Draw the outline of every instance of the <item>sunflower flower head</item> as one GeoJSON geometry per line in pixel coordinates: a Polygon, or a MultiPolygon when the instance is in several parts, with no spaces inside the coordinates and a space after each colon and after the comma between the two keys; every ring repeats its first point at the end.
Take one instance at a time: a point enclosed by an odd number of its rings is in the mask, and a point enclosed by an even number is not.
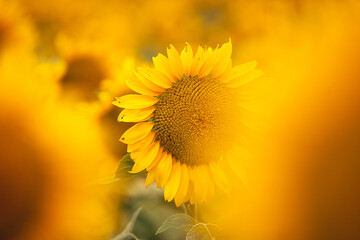
{"type": "Polygon", "coordinates": [[[116,219],[113,214],[118,205],[117,199],[109,198],[109,195],[115,196],[116,192],[112,190],[112,186],[104,188],[99,188],[94,181],[99,178],[109,175],[113,168],[111,157],[101,140],[101,135],[96,121],[81,113],[68,103],[54,99],[56,92],[55,81],[47,79],[49,83],[45,83],[37,73],[29,72],[28,69],[34,70],[38,66],[30,64],[22,59],[17,59],[17,65],[11,64],[18,55],[6,54],[8,62],[0,62],[0,133],[0,239],[22,239],[26,240],[43,239],[104,239],[111,235],[115,226],[116,219]],[[15,69],[20,63],[22,71],[15,69]]]}
{"type": "Polygon", "coordinates": [[[134,73],[134,77],[126,82],[129,87],[139,94],[131,94],[116,98],[114,104],[123,109],[118,118],[119,122],[138,122],[121,136],[120,141],[128,145],[127,149],[135,163],[132,169],[133,174],[147,169],[146,187],[154,182],[161,188],[165,187],[164,196],[167,201],[174,200],[177,206],[185,202],[196,203],[202,203],[213,198],[215,185],[224,190],[229,189],[229,180],[226,174],[227,154],[232,148],[232,143],[236,142],[238,138],[237,134],[241,129],[241,103],[238,93],[244,85],[262,75],[262,71],[254,69],[258,63],[254,61],[233,67],[231,59],[232,45],[230,41],[215,49],[199,47],[195,53],[187,42],[180,54],[171,44],[167,51],[168,58],[161,54],[153,58],[154,68],[139,68],[134,73]]]}

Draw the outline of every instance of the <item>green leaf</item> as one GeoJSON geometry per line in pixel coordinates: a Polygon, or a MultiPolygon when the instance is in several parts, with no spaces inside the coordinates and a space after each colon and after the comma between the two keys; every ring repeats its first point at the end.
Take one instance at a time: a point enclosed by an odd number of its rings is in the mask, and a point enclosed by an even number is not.
{"type": "Polygon", "coordinates": [[[197,223],[199,224],[194,225],[188,232],[186,236],[186,240],[213,240],[216,238],[214,237],[213,237],[207,225],[208,224],[201,223],[197,223]]]}
{"type": "Polygon", "coordinates": [[[131,170],[134,164],[134,161],[130,158],[130,154],[127,154],[123,156],[119,163],[119,165],[117,169],[115,174],[115,178],[120,179],[127,179],[132,177],[138,175],[142,174],[146,172],[146,170],[144,170],[138,173],[129,173],[131,170]]]}
{"type": "Polygon", "coordinates": [[[180,229],[185,231],[186,232],[190,231],[193,227],[193,226],[197,224],[197,221],[193,218],[185,214],[175,214],[170,216],[164,221],[164,222],[158,229],[156,233],[155,232],[156,235],[165,231],[169,229],[180,229]]]}

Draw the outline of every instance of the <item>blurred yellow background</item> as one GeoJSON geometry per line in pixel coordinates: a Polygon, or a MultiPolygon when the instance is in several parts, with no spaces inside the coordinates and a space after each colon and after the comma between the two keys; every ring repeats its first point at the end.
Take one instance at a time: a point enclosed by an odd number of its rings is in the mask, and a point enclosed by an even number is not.
{"type": "MultiPolygon", "coordinates": [[[[201,0],[185,1],[147,0],[72,1],[66,0],[0,0],[0,130],[0,239],[7,239],[78,239],[110,239],[122,230],[136,206],[129,201],[139,196],[159,195],[157,191],[146,190],[135,181],[93,187],[90,183],[99,178],[112,176],[120,159],[126,152],[126,147],[117,140],[131,124],[117,122],[118,109],[110,104],[115,97],[131,92],[124,83],[136,66],[151,65],[151,59],[159,53],[165,53],[169,43],[180,49],[188,42],[195,46],[199,44],[214,47],[231,39],[233,46],[233,63],[238,64],[256,59],[266,76],[272,79],[270,84],[254,87],[259,90],[258,109],[253,120],[245,154],[239,154],[239,168],[245,166],[248,184],[239,183],[230,196],[220,196],[211,204],[200,207],[200,215],[203,219],[217,223],[221,228],[219,239],[289,240],[304,239],[360,239],[360,93],[360,1],[354,0],[277,0],[231,1],[201,0]]],[[[143,222],[136,235],[142,239],[183,239],[183,235],[153,235],[161,220],[155,219],[156,211],[164,211],[161,216],[182,210],[161,201],[160,196],[156,206],[144,207],[146,215],[140,216],[143,222]],[[154,226],[145,228],[150,221],[154,226]]]]}

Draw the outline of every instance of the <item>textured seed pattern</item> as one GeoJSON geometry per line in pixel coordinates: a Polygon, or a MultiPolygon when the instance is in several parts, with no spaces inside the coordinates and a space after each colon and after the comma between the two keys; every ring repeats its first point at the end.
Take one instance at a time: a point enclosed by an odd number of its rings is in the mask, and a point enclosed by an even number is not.
{"type": "Polygon", "coordinates": [[[238,117],[239,119],[238,108],[229,89],[217,79],[207,78],[190,77],[179,80],[159,96],[159,102],[155,105],[156,109],[153,118],[154,126],[153,130],[156,134],[156,138],[168,153],[171,153],[176,160],[191,166],[205,164],[218,159],[223,152],[231,145],[231,141],[235,138],[236,129],[239,125],[238,117]]]}

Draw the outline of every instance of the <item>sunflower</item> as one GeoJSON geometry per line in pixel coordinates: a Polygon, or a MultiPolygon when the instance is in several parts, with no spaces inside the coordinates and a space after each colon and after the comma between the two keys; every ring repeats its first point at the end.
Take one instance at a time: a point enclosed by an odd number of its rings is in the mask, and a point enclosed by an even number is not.
{"type": "Polygon", "coordinates": [[[15,51],[24,50],[24,49],[28,50],[33,48],[36,37],[31,22],[23,12],[21,6],[15,2],[9,1],[0,0],[0,10],[2,13],[0,17],[0,55],[5,51],[9,51],[10,50],[15,51]]]}
{"type": "Polygon", "coordinates": [[[127,149],[134,163],[131,173],[137,173],[147,169],[146,187],[155,181],[158,188],[164,188],[164,197],[166,201],[174,201],[177,206],[190,200],[190,204],[208,202],[214,195],[215,185],[225,191],[229,190],[228,163],[234,143],[239,142],[239,134],[244,126],[241,120],[242,112],[245,103],[241,96],[242,87],[262,75],[262,71],[255,69],[258,64],[254,61],[233,67],[231,58],[232,48],[231,39],[229,42],[213,49],[209,47],[204,48],[199,46],[195,54],[188,42],[180,54],[171,44],[167,51],[168,58],[161,54],[153,58],[154,68],[139,68],[134,72],[136,77],[127,81],[127,85],[139,94],[130,94],[116,98],[115,105],[124,109],[120,114],[118,120],[122,122],[139,122],[130,128],[121,136],[120,141],[127,144],[127,149]]]}
{"type": "MultiPolygon", "coordinates": [[[[10,62],[0,62],[0,133],[0,239],[100,239],[108,238],[112,233],[115,222],[115,217],[112,213],[117,205],[108,195],[114,195],[110,185],[107,189],[95,187],[92,183],[95,179],[106,176],[112,172],[113,166],[108,153],[101,140],[98,126],[94,121],[79,113],[63,102],[54,101],[53,97],[55,88],[39,82],[38,75],[32,72],[28,72],[29,67],[27,62],[22,59],[14,61],[17,55],[13,56],[6,54],[10,62]],[[19,63],[22,67],[22,71],[17,71],[19,63]]],[[[51,78],[47,80],[54,83],[51,78]]]]}

